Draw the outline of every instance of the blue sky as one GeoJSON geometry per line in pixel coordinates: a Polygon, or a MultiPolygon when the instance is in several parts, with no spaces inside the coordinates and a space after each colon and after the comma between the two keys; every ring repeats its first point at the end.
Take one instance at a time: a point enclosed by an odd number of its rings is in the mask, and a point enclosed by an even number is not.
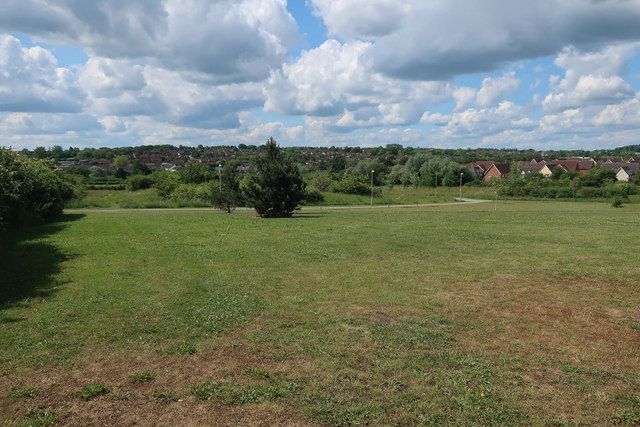
{"type": "Polygon", "coordinates": [[[63,0],[4,0],[0,6],[0,145],[21,149],[56,145],[80,147],[156,144],[211,145],[261,144],[273,135],[282,146],[375,146],[393,143],[425,147],[480,147],[554,149],[598,149],[640,143],[640,7],[640,1],[541,0],[537,2],[450,0],[301,0],[287,2],[283,0],[150,0],[140,4],[118,0],[84,3],[63,0]]]}

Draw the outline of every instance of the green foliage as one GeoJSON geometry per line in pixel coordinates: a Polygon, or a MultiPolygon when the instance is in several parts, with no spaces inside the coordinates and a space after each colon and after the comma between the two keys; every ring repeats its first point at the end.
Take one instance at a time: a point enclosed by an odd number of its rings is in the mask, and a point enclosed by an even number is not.
{"type": "Polygon", "coordinates": [[[106,177],[110,175],[108,171],[98,166],[91,166],[88,170],[88,176],[92,178],[95,178],[106,177]]]}
{"type": "Polygon", "coordinates": [[[623,197],[619,196],[614,196],[611,201],[611,206],[615,208],[619,208],[623,207],[623,201],[624,201],[623,197]]]}
{"type": "Polygon", "coordinates": [[[169,172],[155,173],[154,171],[153,177],[154,175],[155,182],[154,186],[157,190],[161,198],[166,199],[170,199],[172,193],[178,185],[180,185],[182,182],[179,174],[174,172],[169,172]]]}
{"type": "Polygon", "coordinates": [[[196,185],[184,184],[178,184],[169,195],[169,199],[177,201],[209,201],[212,197],[212,189],[210,184],[204,183],[196,185]]]}
{"type": "Polygon", "coordinates": [[[53,410],[43,405],[41,405],[36,408],[32,408],[27,412],[27,416],[29,420],[29,426],[39,427],[42,426],[53,425],[57,423],[58,419],[53,410]]]}
{"type": "Polygon", "coordinates": [[[65,201],[72,198],[74,194],[72,185],[65,175],[48,160],[36,160],[4,148],[0,148],[0,228],[17,226],[38,221],[51,221],[61,214],[65,201]]]}
{"type": "Polygon", "coordinates": [[[233,381],[208,381],[192,388],[191,392],[197,399],[204,400],[214,400],[223,405],[239,405],[256,404],[265,401],[272,401],[289,395],[292,388],[285,385],[251,384],[243,384],[233,381]]]}
{"type": "Polygon", "coordinates": [[[201,164],[193,163],[191,164],[187,164],[184,169],[178,172],[183,183],[190,184],[200,184],[208,181],[214,179],[214,174],[208,166],[201,164]]]}
{"type": "Polygon", "coordinates": [[[354,174],[338,181],[333,182],[329,188],[331,192],[346,194],[366,195],[370,194],[371,190],[370,182],[367,182],[366,178],[359,175],[354,174]]]}
{"type": "Polygon", "coordinates": [[[114,158],[113,165],[116,169],[122,169],[126,168],[129,164],[129,160],[128,156],[124,155],[121,155],[114,158]]]}
{"type": "Polygon", "coordinates": [[[8,397],[17,398],[32,398],[36,395],[36,391],[35,388],[27,388],[23,389],[20,389],[12,390],[8,393],[8,397]]]}
{"type": "Polygon", "coordinates": [[[154,389],[152,396],[160,400],[160,404],[167,404],[178,401],[179,397],[177,393],[169,390],[154,389]]]}
{"type": "Polygon", "coordinates": [[[79,397],[85,400],[89,400],[95,397],[106,394],[110,391],[109,390],[106,385],[98,383],[93,383],[93,384],[85,386],[80,391],[72,393],[73,396],[79,397]]]}
{"type": "Polygon", "coordinates": [[[242,193],[240,189],[240,181],[236,174],[237,166],[237,162],[229,162],[223,169],[219,178],[219,182],[211,181],[212,198],[212,202],[220,209],[230,213],[235,209],[235,207],[241,204],[243,200],[242,193]]]}
{"type": "Polygon", "coordinates": [[[135,191],[152,187],[153,182],[152,178],[148,176],[142,175],[132,175],[126,179],[126,189],[129,191],[135,191]]]}
{"type": "Polygon", "coordinates": [[[132,174],[135,175],[148,175],[152,173],[152,171],[147,165],[143,163],[138,160],[135,160],[132,165],[132,174]]]}
{"type": "Polygon", "coordinates": [[[324,196],[318,189],[310,187],[307,187],[305,191],[304,201],[307,203],[317,203],[322,202],[325,200],[324,196]]]}
{"type": "Polygon", "coordinates": [[[140,383],[152,381],[154,377],[149,370],[145,372],[139,373],[130,376],[130,380],[134,383],[140,383]]]}
{"type": "Polygon", "coordinates": [[[245,190],[246,199],[261,217],[291,217],[304,198],[305,185],[297,166],[289,156],[283,155],[275,140],[271,138],[266,142],[265,153],[256,158],[254,167],[249,172],[245,190]]]}

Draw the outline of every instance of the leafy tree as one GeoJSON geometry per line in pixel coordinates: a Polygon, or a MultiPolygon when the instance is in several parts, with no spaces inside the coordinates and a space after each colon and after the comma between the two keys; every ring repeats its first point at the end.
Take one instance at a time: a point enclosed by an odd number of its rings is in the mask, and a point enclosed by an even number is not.
{"type": "Polygon", "coordinates": [[[129,164],[129,160],[128,156],[124,155],[114,157],[113,166],[118,169],[122,169],[126,168],[129,164]]]}
{"type": "Polygon", "coordinates": [[[109,176],[109,172],[103,169],[98,166],[92,166],[88,169],[89,173],[89,177],[93,178],[97,178],[109,176]]]}
{"type": "Polygon", "coordinates": [[[214,178],[209,168],[202,164],[191,163],[186,165],[184,169],[180,172],[180,176],[183,182],[187,184],[197,184],[205,182],[214,178]]]}
{"type": "Polygon", "coordinates": [[[132,174],[135,175],[147,175],[151,174],[152,170],[145,164],[139,161],[140,160],[135,160],[132,165],[132,174]]]}
{"type": "Polygon", "coordinates": [[[297,166],[289,156],[283,155],[275,140],[271,137],[266,144],[264,153],[256,158],[254,167],[250,171],[248,180],[245,190],[246,199],[261,217],[291,217],[305,196],[305,185],[297,166]]]}
{"type": "Polygon", "coordinates": [[[237,166],[237,162],[229,162],[222,171],[219,183],[212,180],[212,201],[220,209],[230,213],[242,202],[242,193],[240,189],[240,181],[236,174],[237,166]]]}

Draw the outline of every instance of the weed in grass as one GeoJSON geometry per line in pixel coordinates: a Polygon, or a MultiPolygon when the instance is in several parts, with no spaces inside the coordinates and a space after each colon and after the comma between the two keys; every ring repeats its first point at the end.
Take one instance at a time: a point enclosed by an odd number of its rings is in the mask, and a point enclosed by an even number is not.
{"type": "Polygon", "coordinates": [[[51,408],[44,406],[40,406],[36,408],[30,408],[27,413],[27,417],[29,421],[28,425],[36,427],[42,426],[53,425],[57,423],[58,419],[55,413],[51,408]]]}
{"type": "Polygon", "coordinates": [[[262,368],[259,368],[251,367],[242,373],[244,374],[242,375],[250,376],[256,378],[268,379],[270,376],[269,372],[262,368]]]}
{"type": "Polygon", "coordinates": [[[36,391],[35,388],[27,388],[23,389],[18,389],[9,391],[8,396],[8,397],[17,398],[32,398],[36,395],[36,391]]]}
{"type": "Polygon", "coordinates": [[[153,380],[154,376],[150,371],[145,371],[147,372],[139,373],[135,374],[131,376],[130,377],[131,382],[135,383],[139,383],[148,382],[152,380],[153,380]]]}
{"type": "Polygon", "coordinates": [[[95,397],[106,394],[110,391],[109,390],[106,385],[97,383],[93,383],[93,384],[85,386],[80,391],[72,393],[73,396],[79,397],[85,400],[89,400],[95,397]]]}
{"type": "Polygon", "coordinates": [[[169,390],[154,389],[153,393],[152,394],[153,397],[159,399],[162,404],[167,404],[172,402],[176,402],[180,399],[177,393],[169,390]]]}
{"type": "Polygon", "coordinates": [[[193,355],[198,351],[197,346],[191,343],[185,342],[177,344],[167,347],[159,352],[170,355],[176,354],[181,355],[193,355]]]}
{"type": "Polygon", "coordinates": [[[255,404],[264,401],[273,401],[284,397],[290,395],[291,391],[298,388],[296,383],[286,382],[284,384],[276,385],[256,384],[252,383],[248,384],[242,384],[235,381],[208,381],[192,388],[191,393],[197,398],[201,400],[214,400],[223,405],[240,405],[255,404]]]}

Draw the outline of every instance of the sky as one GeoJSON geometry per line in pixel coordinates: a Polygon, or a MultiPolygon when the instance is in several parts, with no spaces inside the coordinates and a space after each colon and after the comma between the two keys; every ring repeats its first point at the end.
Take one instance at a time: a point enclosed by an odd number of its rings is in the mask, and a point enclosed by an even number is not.
{"type": "Polygon", "coordinates": [[[104,0],[99,2],[79,0],[1,0],[0,5],[0,146],[32,149],[38,146],[89,147],[163,144],[196,146],[262,144],[272,135],[282,146],[383,146],[387,144],[436,148],[603,149],[640,143],[640,0],[343,0],[104,0]]]}

